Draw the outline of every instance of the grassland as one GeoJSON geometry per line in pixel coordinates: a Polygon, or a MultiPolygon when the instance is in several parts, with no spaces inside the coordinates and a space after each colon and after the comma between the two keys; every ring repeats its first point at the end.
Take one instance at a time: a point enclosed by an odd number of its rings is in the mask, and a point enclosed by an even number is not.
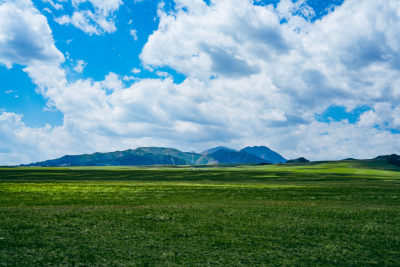
{"type": "Polygon", "coordinates": [[[313,265],[364,266],[368,265],[391,266],[400,266],[400,168],[375,161],[343,161],[301,165],[237,166],[195,168],[191,167],[172,168],[104,167],[54,168],[0,168],[0,266],[125,266],[263,266],[308,266],[313,265]]]}

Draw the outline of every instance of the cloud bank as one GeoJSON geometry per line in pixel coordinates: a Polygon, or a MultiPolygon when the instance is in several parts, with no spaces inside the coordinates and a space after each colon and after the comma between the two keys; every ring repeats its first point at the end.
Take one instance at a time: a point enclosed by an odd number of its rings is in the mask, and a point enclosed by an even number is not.
{"type": "MultiPolygon", "coordinates": [[[[67,154],[124,149],[140,146],[171,146],[186,150],[197,150],[221,144],[238,148],[248,145],[266,145],[290,158],[302,156],[312,159],[338,159],[346,157],[373,157],[379,154],[400,152],[399,136],[396,132],[400,127],[400,71],[400,29],[392,26],[400,22],[400,2],[394,0],[382,1],[364,1],[348,0],[324,17],[311,22],[312,9],[300,1],[295,4],[287,0],[282,0],[276,7],[255,5],[246,0],[230,1],[226,0],[212,1],[209,5],[199,0],[176,0],[175,10],[165,11],[163,5],[158,5],[159,27],[149,38],[140,55],[143,64],[150,69],[169,68],[185,75],[186,79],[177,85],[170,76],[158,71],[160,78],[134,79],[134,83],[125,83],[124,77],[110,71],[103,81],[94,81],[90,78],[75,80],[68,79],[68,70],[62,66],[64,57],[56,47],[46,18],[35,9],[29,1],[7,2],[0,5],[0,29],[0,62],[10,68],[14,64],[24,65],[26,71],[50,105],[65,114],[63,125],[55,127],[31,128],[24,125],[19,114],[0,112],[0,164],[10,164],[42,160],[67,154]],[[332,105],[344,106],[349,111],[362,105],[372,108],[362,113],[356,122],[351,123],[347,120],[326,122],[319,121],[316,116],[332,105]],[[35,23],[27,24],[23,18],[29,18],[35,23]]],[[[120,6],[119,0],[108,2],[91,0],[98,13],[104,15],[110,14],[120,6]]],[[[88,33],[97,34],[111,29],[96,22],[91,30],[83,30],[88,33]]],[[[73,1],[77,7],[83,1],[73,1]]]]}

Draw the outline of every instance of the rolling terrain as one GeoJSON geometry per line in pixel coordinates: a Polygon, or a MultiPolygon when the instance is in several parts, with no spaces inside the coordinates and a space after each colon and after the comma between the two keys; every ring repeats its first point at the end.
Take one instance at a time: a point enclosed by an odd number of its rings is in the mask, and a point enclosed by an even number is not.
{"type": "Polygon", "coordinates": [[[114,266],[118,265],[141,266],[189,266],[202,265],[225,266],[254,266],[265,265],[308,266],[313,265],[364,266],[368,265],[391,266],[400,266],[400,167],[389,163],[385,157],[372,160],[355,160],[267,165],[233,165],[225,168],[218,165],[196,166],[161,166],[28,167],[0,168],[0,265],[11,266],[77,265],[114,266]]]}

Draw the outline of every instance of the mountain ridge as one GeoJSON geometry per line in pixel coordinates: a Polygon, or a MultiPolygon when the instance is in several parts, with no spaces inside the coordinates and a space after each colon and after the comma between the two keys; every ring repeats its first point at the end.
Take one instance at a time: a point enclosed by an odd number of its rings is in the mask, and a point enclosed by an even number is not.
{"type": "Polygon", "coordinates": [[[204,154],[189,152],[183,152],[175,148],[157,147],[139,147],[135,149],[129,149],[121,151],[106,152],[106,153],[97,152],[90,154],[66,155],[56,159],[52,159],[28,164],[20,165],[23,166],[46,166],[50,167],[63,166],[122,166],[159,165],[187,165],[210,164],[249,164],[270,163],[274,162],[244,151],[237,151],[233,149],[225,147],[218,147],[203,151],[204,154]]]}
{"type": "Polygon", "coordinates": [[[271,162],[246,152],[242,151],[234,151],[226,149],[220,149],[209,155],[220,163],[223,164],[252,164],[267,163],[271,163],[271,162]]]}
{"type": "Polygon", "coordinates": [[[285,163],[287,160],[283,157],[281,155],[265,146],[255,146],[251,147],[250,146],[246,147],[239,151],[241,151],[246,152],[250,154],[252,154],[258,157],[266,160],[273,164],[278,163],[285,163]]]}
{"type": "MultiPolygon", "coordinates": [[[[247,147],[238,151],[233,149],[221,147],[217,147],[216,151],[210,154],[205,155],[193,152],[183,152],[175,148],[155,147],[140,147],[135,149],[129,149],[121,151],[105,152],[107,153],[96,152],[91,154],[69,155],[65,155],[59,158],[21,165],[19,166],[35,166],[50,167],[73,166],[131,166],[154,165],[195,165],[218,164],[270,164],[274,162],[247,152],[249,147],[247,147]]],[[[370,159],[364,160],[369,162],[385,162],[393,166],[400,166],[400,156],[395,154],[383,155],[370,159]]],[[[347,159],[353,161],[362,162],[363,160],[347,159]]],[[[260,147],[266,151],[271,149],[265,147],[260,147]]],[[[292,162],[292,160],[286,161],[284,162],[292,162]]],[[[284,158],[274,151],[273,152],[284,158]]],[[[298,161],[299,159],[293,160],[298,161]]]]}
{"type": "Polygon", "coordinates": [[[223,150],[236,151],[236,150],[223,146],[219,146],[217,147],[208,149],[200,153],[200,154],[204,155],[208,155],[216,152],[219,150],[223,150]]]}

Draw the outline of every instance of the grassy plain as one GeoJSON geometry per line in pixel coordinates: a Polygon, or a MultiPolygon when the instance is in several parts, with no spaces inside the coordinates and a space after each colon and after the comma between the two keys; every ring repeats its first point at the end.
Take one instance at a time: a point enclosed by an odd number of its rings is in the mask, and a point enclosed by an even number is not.
{"type": "Polygon", "coordinates": [[[400,266],[400,168],[376,161],[342,161],[300,165],[236,166],[194,168],[190,167],[155,167],[149,168],[125,167],[29,168],[0,168],[0,266],[89,266],[250,266],[307,266],[314,265],[363,266],[367,265],[400,266]]]}

